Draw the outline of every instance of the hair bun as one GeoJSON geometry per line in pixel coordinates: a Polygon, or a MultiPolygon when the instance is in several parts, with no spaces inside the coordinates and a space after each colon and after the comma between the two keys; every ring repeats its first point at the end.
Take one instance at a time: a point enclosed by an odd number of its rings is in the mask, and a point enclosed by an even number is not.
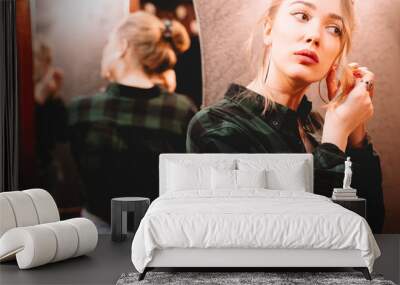
{"type": "MultiPolygon", "coordinates": [[[[126,40],[129,46],[135,52],[130,54],[135,57],[142,66],[145,72],[149,74],[158,74],[174,67],[177,60],[177,54],[186,51],[190,46],[190,38],[186,29],[180,22],[173,20],[162,20],[152,14],[142,11],[137,11],[122,19],[119,24],[115,27],[114,32],[118,40],[126,40]]],[[[109,69],[112,67],[106,67],[103,69],[109,69]]]]}
{"type": "Polygon", "coordinates": [[[162,35],[165,40],[170,41],[172,38],[172,28],[171,30],[172,25],[172,21],[168,19],[166,20],[164,20],[164,25],[165,27],[163,32],[162,35]]]}
{"type": "Polygon", "coordinates": [[[173,49],[175,53],[182,53],[189,49],[190,45],[190,39],[185,27],[179,22],[175,20],[174,20],[167,19],[163,21],[162,39],[165,41],[170,43],[172,48],[173,49]]]}

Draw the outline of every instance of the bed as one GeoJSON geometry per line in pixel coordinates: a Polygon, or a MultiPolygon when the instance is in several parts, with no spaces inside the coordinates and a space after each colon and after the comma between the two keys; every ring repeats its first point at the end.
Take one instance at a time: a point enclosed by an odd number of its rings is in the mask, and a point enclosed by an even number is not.
{"type": "Polygon", "coordinates": [[[160,196],[151,204],[136,233],[132,243],[132,262],[140,274],[139,280],[143,279],[148,271],[155,268],[212,267],[256,268],[285,267],[351,267],[362,271],[366,279],[370,280],[374,262],[381,254],[366,219],[332,202],[328,197],[313,194],[313,159],[311,154],[162,154],[159,161],[160,185],[160,196]]]}

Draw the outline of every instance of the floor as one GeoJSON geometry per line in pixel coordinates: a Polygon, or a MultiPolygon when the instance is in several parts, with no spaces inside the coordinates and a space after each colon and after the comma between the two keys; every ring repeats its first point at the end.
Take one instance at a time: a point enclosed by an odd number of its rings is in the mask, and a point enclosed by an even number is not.
{"type": "MultiPolygon", "coordinates": [[[[99,242],[95,251],[88,255],[28,270],[19,270],[15,262],[11,262],[0,264],[0,285],[17,284],[115,284],[119,277],[122,273],[135,271],[130,259],[130,249],[132,236],[125,241],[120,243],[116,243],[112,242],[109,235],[102,233],[99,237],[99,242]]],[[[386,279],[391,280],[398,284],[400,280],[400,235],[375,235],[376,239],[383,255],[376,262],[374,268],[374,272],[383,274],[386,279]]]]}
{"type": "Polygon", "coordinates": [[[83,256],[27,270],[19,270],[15,262],[0,264],[0,285],[19,284],[115,284],[122,273],[135,271],[130,259],[130,253],[131,239],[120,243],[115,243],[111,241],[110,235],[100,235],[98,244],[96,250],[91,253],[87,256],[83,256]]]}
{"type": "Polygon", "coordinates": [[[380,273],[384,275],[385,279],[391,280],[397,284],[400,284],[400,234],[383,234],[374,236],[378,244],[381,251],[381,256],[375,261],[374,268],[374,272],[380,273]]]}

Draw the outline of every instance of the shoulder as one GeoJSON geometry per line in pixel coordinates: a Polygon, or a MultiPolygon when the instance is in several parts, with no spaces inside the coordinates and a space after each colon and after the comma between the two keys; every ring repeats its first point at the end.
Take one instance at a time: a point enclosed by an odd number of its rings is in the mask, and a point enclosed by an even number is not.
{"type": "Polygon", "coordinates": [[[189,97],[189,96],[183,94],[177,93],[173,92],[175,93],[167,93],[168,98],[175,98],[178,103],[184,106],[190,106],[194,105],[193,101],[189,97]]]}
{"type": "Polygon", "coordinates": [[[209,136],[226,135],[233,132],[237,133],[239,130],[238,124],[234,121],[232,117],[239,116],[241,112],[240,109],[228,100],[223,99],[215,104],[204,108],[197,112],[192,119],[189,124],[188,129],[188,135],[197,137],[204,136],[202,137],[209,136]]]}
{"type": "Polygon", "coordinates": [[[194,116],[188,125],[186,144],[187,152],[192,153],[228,153],[241,152],[243,142],[247,140],[238,126],[213,114],[215,107],[209,107],[203,109],[194,116]]]}
{"type": "Polygon", "coordinates": [[[90,117],[90,113],[96,109],[105,107],[104,101],[108,99],[104,92],[99,92],[94,95],[75,96],[73,99],[71,99],[67,106],[68,115],[69,119],[68,118],[70,125],[77,123],[81,121],[86,121],[90,117]]]}
{"type": "Polygon", "coordinates": [[[239,124],[233,121],[225,120],[214,113],[215,109],[215,106],[206,108],[197,113],[190,123],[188,128],[186,144],[187,152],[192,153],[236,153],[255,152],[252,148],[248,137],[239,124]]]}
{"type": "Polygon", "coordinates": [[[193,101],[187,95],[174,92],[170,92],[163,87],[158,85],[157,85],[159,89],[159,98],[161,98],[166,102],[174,102],[178,103],[182,105],[192,105],[193,103],[193,101]]]}
{"type": "Polygon", "coordinates": [[[184,113],[196,113],[198,110],[198,108],[190,97],[184,94],[175,93],[175,92],[172,93],[162,88],[160,88],[160,94],[159,98],[161,99],[162,103],[162,105],[167,106],[174,109],[184,113]]]}
{"type": "Polygon", "coordinates": [[[104,92],[97,92],[96,94],[92,95],[81,95],[73,97],[70,101],[68,105],[69,108],[78,107],[84,105],[92,104],[93,103],[97,101],[103,101],[107,99],[106,93],[104,92]]]}

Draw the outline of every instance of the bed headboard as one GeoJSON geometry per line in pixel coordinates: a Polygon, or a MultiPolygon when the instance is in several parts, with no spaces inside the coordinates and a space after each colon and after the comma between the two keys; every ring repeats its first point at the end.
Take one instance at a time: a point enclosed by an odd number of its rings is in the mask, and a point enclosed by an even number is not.
{"type": "Polygon", "coordinates": [[[166,192],[167,172],[167,167],[168,161],[179,161],[186,160],[205,161],[209,162],[215,160],[213,161],[224,160],[228,160],[232,159],[234,161],[240,159],[261,160],[259,159],[275,161],[277,160],[284,161],[289,160],[295,162],[299,161],[304,161],[305,168],[306,178],[309,182],[307,192],[313,193],[313,169],[313,154],[219,154],[192,154],[181,153],[179,154],[161,154],[159,157],[159,196],[166,192]]]}

